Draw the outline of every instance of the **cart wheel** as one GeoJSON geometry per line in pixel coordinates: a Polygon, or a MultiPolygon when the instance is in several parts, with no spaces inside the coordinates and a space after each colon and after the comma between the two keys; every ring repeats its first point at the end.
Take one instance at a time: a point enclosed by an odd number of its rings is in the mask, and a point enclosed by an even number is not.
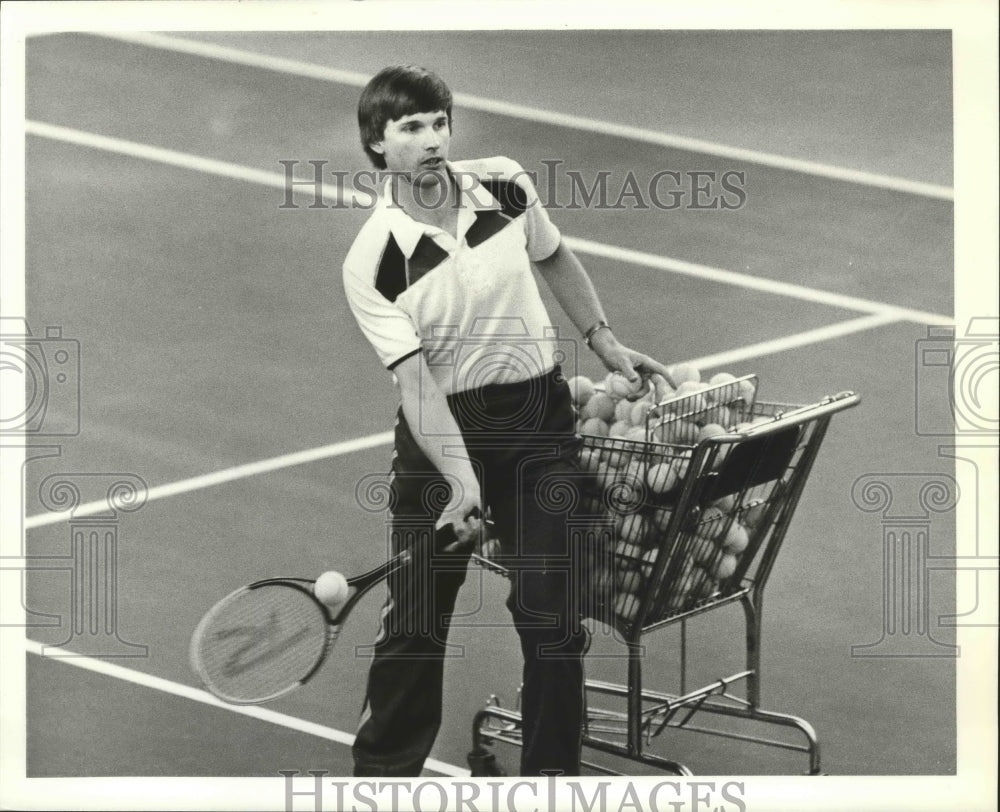
{"type": "Polygon", "coordinates": [[[480,748],[469,752],[467,758],[470,768],[472,777],[506,776],[507,774],[497,762],[495,754],[491,753],[484,749],[480,748]]]}

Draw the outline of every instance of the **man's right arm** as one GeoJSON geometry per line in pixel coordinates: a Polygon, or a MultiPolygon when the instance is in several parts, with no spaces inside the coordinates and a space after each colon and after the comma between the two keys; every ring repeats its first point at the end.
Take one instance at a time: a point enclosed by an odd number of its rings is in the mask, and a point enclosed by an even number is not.
{"type": "Polygon", "coordinates": [[[415,353],[392,368],[400,387],[402,409],[413,436],[419,447],[451,486],[451,497],[437,523],[438,529],[452,522],[460,542],[477,539],[480,527],[479,520],[465,520],[476,509],[482,514],[480,485],[468,455],[461,432],[448,405],[447,400],[429,371],[422,353],[415,353]]]}

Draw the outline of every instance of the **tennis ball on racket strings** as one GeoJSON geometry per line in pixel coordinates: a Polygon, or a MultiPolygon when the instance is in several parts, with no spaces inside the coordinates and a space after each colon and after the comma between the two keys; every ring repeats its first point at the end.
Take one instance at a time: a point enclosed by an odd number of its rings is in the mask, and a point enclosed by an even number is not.
{"type": "Polygon", "coordinates": [[[314,594],[318,600],[330,607],[338,607],[346,603],[349,595],[349,586],[344,575],[337,571],[326,571],[317,578],[314,587],[314,594]]]}

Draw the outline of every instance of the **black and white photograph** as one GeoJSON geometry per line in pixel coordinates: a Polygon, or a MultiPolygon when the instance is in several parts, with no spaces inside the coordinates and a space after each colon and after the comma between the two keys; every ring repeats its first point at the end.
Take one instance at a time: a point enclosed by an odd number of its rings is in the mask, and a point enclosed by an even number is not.
{"type": "Polygon", "coordinates": [[[997,741],[998,223],[997,6],[988,2],[758,3],[298,2],[14,2],[2,4],[2,261],[0,359],[2,809],[431,810],[529,812],[997,809],[997,741]]]}

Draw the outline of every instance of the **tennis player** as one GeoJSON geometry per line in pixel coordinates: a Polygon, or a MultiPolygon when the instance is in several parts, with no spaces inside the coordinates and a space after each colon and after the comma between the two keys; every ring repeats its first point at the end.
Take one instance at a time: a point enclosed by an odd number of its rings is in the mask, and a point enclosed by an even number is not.
{"type": "Polygon", "coordinates": [[[400,399],[392,471],[392,553],[409,546],[415,562],[391,578],[368,679],[366,699],[353,751],[356,776],[418,776],[435,740],[441,722],[443,673],[450,620],[482,514],[492,513],[504,561],[513,567],[508,607],[519,635],[524,660],[522,693],[523,737],[521,775],[579,774],[584,700],[583,656],[586,638],[572,596],[565,512],[538,496],[539,483],[553,476],[573,477],[579,443],[569,388],[560,369],[552,327],[531,269],[533,264],[587,344],[607,368],[632,379],[667,370],[655,360],[618,342],[589,278],[544,209],[528,176],[509,158],[449,161],[453,97],[441,78],[419,67],[384,68],[364,89],[357,109],[362,145],[375,167],[386,172],[380,198],[345,259],[343,277],[347,299],[362,331],[397,382],[400,399]],[[436,529],[453,527],[457,544],[434,550],[436,529]]]}

